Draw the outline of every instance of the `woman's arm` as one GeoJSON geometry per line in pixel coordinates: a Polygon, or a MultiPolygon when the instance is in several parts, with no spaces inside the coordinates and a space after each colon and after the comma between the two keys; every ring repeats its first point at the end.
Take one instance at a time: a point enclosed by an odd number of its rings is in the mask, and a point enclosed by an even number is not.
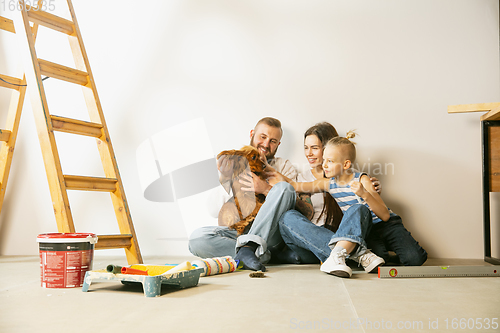
{"type": "Polygon", "coordinates": [[[314,211],[314,207],[313,207],[310,194],[303,193],[299,193],[297,198],[296,201],[295,210],[297,210],[309,220],[313,218],[315,212],[314,211]]]}
{"type": "Polygon", "coordinates": [[[380,195],[381,195],[382,187],[382,185],[379,179],[375,177],[370,177],[370,180],[372,183],[376,192],[380,195]]]}
{"type": "Polygon", "coordinates": [[[371,209],[378,217],[384,221],[389,220],[390,216],[388,209],[380,196],[376,191],[371,181],[368,176],[364,175],[360,178],[360,182],[352,182],[350,186],[354,193],[365,200],[371,209]]]}

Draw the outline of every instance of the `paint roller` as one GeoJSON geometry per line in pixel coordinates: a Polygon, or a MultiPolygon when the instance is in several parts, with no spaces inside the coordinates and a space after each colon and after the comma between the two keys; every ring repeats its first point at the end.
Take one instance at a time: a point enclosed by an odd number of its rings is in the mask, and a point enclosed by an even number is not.
{"type": "Polygon", "coordinates": [[[119,266],[110,264],[110,265],[107,266],[106,269],[108,273],[116,274],[121,273],[122,266],[119,266]]]}
{"type": "MultiPolygon", "coordinates": [[[[177,265],[132,265],[129,267],[121,267],[120,273],[124,274],[141,275],[155,276],[162,275],[168,275],[182,271],[189,270],[193,269],[193,268],[190,262],[186,261],[177,265]]],[[[115,267],[110,267],[111,271],[115,267]]],[[[112,266],[112,264],[107,267],[112,266]]]]}

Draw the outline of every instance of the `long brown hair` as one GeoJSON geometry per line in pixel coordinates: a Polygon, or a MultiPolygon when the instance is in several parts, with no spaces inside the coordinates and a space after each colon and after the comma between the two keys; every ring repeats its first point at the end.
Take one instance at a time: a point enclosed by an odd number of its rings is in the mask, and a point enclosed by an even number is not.
{"type": "MultiPolygon", "coordinates": [[[[334,198],[326,191],[324,194],[324,205],[320,215],[317,219],[321,219],[324,214],[326,214],[324,227],[334,232],[337,231],[338,227],[340,224],[343,214],[340,208],[334,198]]],[[[314,135],[321,141],[323,149],[330,140],[335,137],[339,136],[334,126],[327,122],[322,122],[314,125],[307,130],[304,135],[304,140],[307,136],[314,135]]]]}

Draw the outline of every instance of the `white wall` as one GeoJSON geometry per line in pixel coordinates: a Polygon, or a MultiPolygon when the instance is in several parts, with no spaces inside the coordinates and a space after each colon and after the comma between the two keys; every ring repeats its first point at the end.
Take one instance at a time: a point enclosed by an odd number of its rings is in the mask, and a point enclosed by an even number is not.
{"type": "MultiPolygon", "coordinates": [[[[349,129],[357,129],[358,162],[377,174],[377,165],[391,164],[387,173],[377,175],[383,183],[383,197],[391,208],[402,216],[405,224],[433,258],[482,258],[481,147],[479,114],[447,114],[447,105],[500,101],[498,0],[277,0],[207,1],[201,0],[108,2],[93,0],[75,0],[74,4],[111,135],[143,255],[171,255],[188,254],[186,233],[178,203],[152,203],[143,198],[135,151],[148,138],[174,125],[198,118],[204,118],[214,155],[225,149],[236,148],[248,142],[249,131],[260,117],[273,116],[282,120],[285,133],[278,153],[303,168],[302,135],[308,127],[319,121],[331,121],[342,135],[349,129]]],[[[5,202],[0,217],[0,255],[37,254],[36,234],[57,231],[30,104],[27,99],[5,202]]],[[[117,230],[107,194],[72,193],[70,199],[78,231],[105,233],[117,230]]],[[[62,162],[65,173],[102,174],[92,140],[76,140],[68,134],[60,145],[61,154],[70,153],[62,162]]],[[[79,90],[64,88],[54,78],[46,81],[47,90],[63,92],[62,97],[49,97],[52,113],[63,115],[67,113],[85,119],[79,90]]],[[[58,35],[52,41],[49,33],[41,29],[38,41],[40,53],[45,58],[71,64],[71,57],[64,39],[58,35]]],[[[15,73],[16,48],[10,36],[0,31],[0,73],[15,73]]],[[[0,92],[0,108],[5,111],[10,96],[3,88],[0,92]]],[[[190,150],[196,155],[196,147],[172,141],[179,151],[190,150]]],[[[0,15],[11,17],[19,13],[0,7],[0,15]]],[[[64,15],[64,3],[56,0],[56,11],[64,15]]],[[[1,110],[2,124],[6,112],[1,110]]]]}

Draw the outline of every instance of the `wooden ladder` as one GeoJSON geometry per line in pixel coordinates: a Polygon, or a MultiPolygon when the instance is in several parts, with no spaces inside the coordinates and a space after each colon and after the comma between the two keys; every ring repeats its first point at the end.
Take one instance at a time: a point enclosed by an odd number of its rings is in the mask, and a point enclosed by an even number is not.
{"type": "Polygon", "coordinates": [[[23,0],[19,0],[19,15],[14,21],[16,31],[24,48],[26,77],[31,98],[31,102],[50,189],[58,230],[63,233],[74,233],[75,229],[69,203],[67,190],[102,191],[110,193],[120,231],[119,235],[98,235],[97,249],[124,248],[129,264],[142,263],[142,259],[114,153],[93,77],[72,3],[66,0],[72,20],[68,20],[30,6],[23,0]],[[63,174],[55,139],[54,131],[64,132],[96,138],[98,148],[104,171],[105,178],[63,174]],[[51,115],[49,109],[42,79],[42,75],[82,86],[84,97],[90,117],[90,122],[51,115]],[[30,27],[30,22],[40,25],[67,35],[73,55],[76,69],[68,67],[38,58],[35,49],[35,40],[30,27]]]}
{"type": "MultiPolygon", "coordinates": [[[[20,119],[23,107],[26,90],[26,81],[24,75],[22,79],[0,74],[0,87],[12,89],[12,93],[6,122],[5,129],[0,130],[0,140],[1,144],[0,153],[0,210],[1,211],[3,204],[15,146],[16,142],[20,119]]],[[[12,20],[0,16],[0,29],[15,34],[15,28],[12,20]]],[[[33,27],[32,32],[35,39],[36,33],[37,25],[33,27]]]]}

